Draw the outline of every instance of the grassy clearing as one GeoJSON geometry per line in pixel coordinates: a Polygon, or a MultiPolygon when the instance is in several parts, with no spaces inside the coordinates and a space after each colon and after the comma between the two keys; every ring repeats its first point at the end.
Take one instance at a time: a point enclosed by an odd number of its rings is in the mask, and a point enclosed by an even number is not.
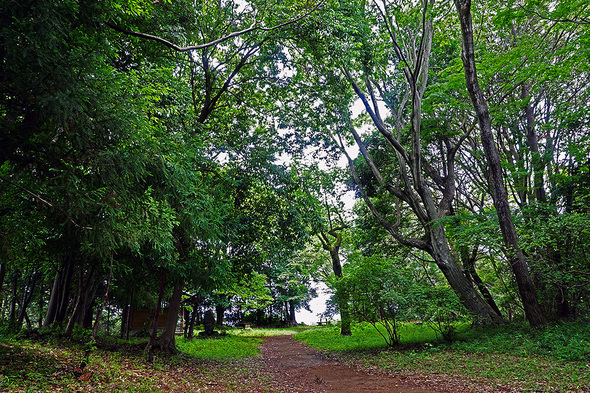
{"type": "Polygon", "coordinates": [[[240,329],[232,329],[228,331],[232,335],[244,337],[268,337],[282,335],[291,335],[303,332],[310,329],[310,327],[302,326],[297,327],[285,328],[262,328],[240,329]]]}
{"type": "Polygon", "coordinates": [[[188,340],[181,338],[177,338],[177,348],[182,352],[186,354],[197,358],[206,359],[225,360],[258,355],[260,352],[259,348],[263,340],[262,338],[248,337],[242,337],[233,335],[229,335],[213,339],[202,339],[196,338],[192,340],[188,340]]]}
{"type": "Polygon", "coordinates": [[[590,392],[590,326],[586,324],[552,325],[540,331],[517,326],[472,329],[465,325],[458,329],[457,341],[446,343],[426,325],[404,325],[401,331],[402,346],[387,349],[382,338],[369,324],[353,325],[353,337],[341,337],[337,326],[311,328],[226,330],[226,335],[213,339],[178,340],[179,354],[174,356],[144,355],[145,339],[135,339],[130,342],[113,339],[101,339],[82,375],[76,370],[84,353],[84,344],[48,337],[38,340],[0,338],[0,391],[17,392],[33,391],[48,392],[70,391],[113,392],[205,391],[216,392],[280,392],[281,388],[275,377],[267,371],[257,355],[263,338],[267,336],[289,334],[319,349],[327,351],[344,360],[367,368],[411,376],[415,380],[441,381],[459,383],[453,391],[463,391],[465,385],[478,391],[537,392],[590,392]]]}
{"type": "Polygon", "coordinates": [[[387,348],[379,334],[369,325],[361,324],[353,328],[353,337],[341,337],[337,327],[310,330],[297,335],[297,338],[319,349],[334,352],[347,361],[369,368],[376,368],[397,374],[411,374],[431,380],[433,375],[442,380],[458,379],[473,387],[484,386],[489,390],[521,391],[590,392],[590,326],[586,324],[565,324],[553,325],[541,330],[533,330],[527,327],[514,326],[472,329],[467,326],[459,326],[456,340],[451,343],[444,342],[427,326],[405,325],[401,331],[402,344],[395,348],[387,348]]]}
{"type": "Polygon", "coordinates": [[[291,335],[305,331],[306,327],[294,327],[296,328],[280,329],[228,329],[224,330],[223,335],[212,338],[196,338],[189,340],[179,337],[177,339],[177,348],[183,353],[196,358],[203,359],[212,359],[221,361],[245,357],[255,356],[260,353],[260,346],[264,337],[269,337],[279,335],[291,335]]]}
{"type": "MultiPolygon", "coordinates": [[[[340,326],[331,326],[309,329],[297,334],[295,338],[302,341],[311,346],[322,350],[337,351],[364,351],[372,349],[377,349],[387,347],[383,338],[375,328],[369,324],[353,324],[352,328],[353,336],[340,336],[340,326]]],[[[433,330],[426,325],[417,325],[407,324],[400,327],[401,345],[408,345],[430,343],[434,343],[439,341],[439,335],[433,330]]],[[[464,326],[460,326],[460,331],[467,328],[464,326]]]]}
{"type": "Polygon", "coordinates": [[[128,341],[112,338],[100,337],[97,348],[91,355],[89,364],[81,374],[78,367],[84,355],[84,340],[68,341],[46,336],[39,340],[19,339],[0,335],[0,392],[58,392],[62,391],[99,392],[157,392],[166,391],[251,392],[276,392],[281,391],[273,377],[255,356],[259,354],[263,337],[301,332],[301,328],[286,329],[227,329],[224,335],[211,339],[199,339],[187,340],[177,336],[178,355],[143,354],[147,338],[135,338],[128,341]]]}

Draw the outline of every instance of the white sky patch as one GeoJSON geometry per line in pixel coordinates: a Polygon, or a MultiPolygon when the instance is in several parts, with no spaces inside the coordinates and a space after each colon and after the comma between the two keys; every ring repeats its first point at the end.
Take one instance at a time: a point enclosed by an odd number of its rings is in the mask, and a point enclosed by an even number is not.
{"type": "MultiPolygon", "coordinates": [[[[310,301],[310,307],[312,311],[310,312],[304,309],[302,309],[296,312],[296,321],[299,323],[304,323],[307,325],[316,325],[320,320],[320,314],[323,314],[326,310],[326,302],[329,297],[329,291],[326,285],[321,282],[315,285],[318,293],[318,297],[310,301]]],[[[340,318],[339,313],[332,318],[332,320],[339,320],[340,318]]],[[[326,321],[322,317],[322,322],[326,321]]]]}

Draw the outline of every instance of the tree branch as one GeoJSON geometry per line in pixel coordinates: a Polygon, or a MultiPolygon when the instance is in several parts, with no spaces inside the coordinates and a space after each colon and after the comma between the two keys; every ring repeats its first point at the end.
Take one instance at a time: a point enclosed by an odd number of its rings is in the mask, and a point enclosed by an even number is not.
{"type": "Polygon", "coordinates": [[[33,192],[22,186],[12,181],[5,178],[0,177],[0,181],[1,180],[18,188],[30,195],[41,202],[47,206],[55,209],[63,213],[72,224],[79,228],[86,230],[93,230],[93,227],[88,227],[82,226],[77,223],[62,209],[56,206],[50,202],[43,198],[38,194],[33,192]]]}
{"type": "Polygon", "coordinates": [[[161,37],[154,35],[140,32],[123,28],[110,22],[104,22],[106,26],[121,33],[140,38],[152,40],[160,43],[178,52],[184,52],[203,49],[213,46],[234,38],[256,30],[263,31],[273,31],[294,23],[300,21],[314,12],[322,5],[323,1],[320,1],[314,8],[296,18],[271,27],[263,27],[259,25],[259,21],[254,22],[251,26],[245,29],[228,34],[218,39],[203,44],[186,46],[184,47],[176,45],[169,41],[161,37]]]}
{"type": "MultiPolygon", "coordinates": [[[[542,19],[548,20],[554,22],[564,22],[577,24],[579,25],[590,24],[590,19],[584,18],[575,19],[565,18],[566,19],[559,18],[557,19],[548,17],[541,14],[535,11],[531,10],[528,9],[521,5],[520,4],[520,8],[527,12],[537,16],[542,19]]],[[[581,11],[583,11],[587,6],[586,4],[582,9],[581,11]]]]}

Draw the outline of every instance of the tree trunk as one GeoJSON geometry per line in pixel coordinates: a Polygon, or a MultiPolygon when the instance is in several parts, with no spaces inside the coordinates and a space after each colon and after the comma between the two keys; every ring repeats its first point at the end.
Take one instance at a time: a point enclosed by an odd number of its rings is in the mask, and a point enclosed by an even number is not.
{"type": "MultiPolygon", "coordinates": [[[[38,281],[40,276],[38,273],[35,273],[31,276],[30,276],[23,295],[23,298],[16,326],[20,330],[26,316],[28,318],[26,311],[33,297],[36,285],[38,281]]],[[[27,324],[30,325],[30,320],[27,324]]]]}
{"type": "Polygon", "coordinates": [[[54,322],[57,314],[59,293],[61,288],[60,287],[61,275],[63,274],[58,270],[54,279],[46,313],[43,323],[42,328],[46,329],[54,322]]]}
{"type": "Polygon", "coordinates": [[[70,254],[64,258],[61,268],[57,272],[53,283],[49,301],[42,328],[45,329],[49,328],[54,322],[61,323],[65,318],[69,301],[71,281],[73,276],[74,266],[73,255],[70,254]]]}
{"type": "Polygon", "coordinates": [[[76,325],[83,326],[85,317],[88,310],[90,295],[92,291],[92,284],[94,277],[95,265],[93,265],[85,278],[83,269],[80,270],[79,286],[78,291],[76,304],[74,310],[66,327],[64,334],[67,336],[71,336],[73,330],[76,325]]]}
{"type": "Polygon", "coordinates": [[[466,83],[479,123],[481,139],[489,169],[492,194],[498,217],[503,239],[508,252],[507,256],[510,262],[518,287],[520,296],[524,307],[526,317],[532,327],[544,325],[547,321],[538,302],[533,282],[523,253],[520,247],[514,224],[510,212],[508,199],[503,177],[500,157],[495,142],[491,126],[491,121],[486,100],[480,87],[478,81],[475,59],[474,44],[470,0],[455,0],[461,25],[463,42],[463,60],[466,83]]]}
{"type": "Polygon", "coordinates": [[[130,305],[126,304],[123,309],[122,312],[121,320],[120,333],[120,337],[123,339],[128,339],[127,336],[128,329],[130,318],[130,305]]]}
{"type": "Polygon", "coordinates": [[[61,289],[59,293],[58,302],[58,306],[57,313],[55,319],[55,323],[62,324],[66,317],[68,309],[70,302],[72,282],[74,276],[74,272],[76,264],[75,255],[72,254],[71,256],[67,258],[67,267],[64,281],[61,285],[61,289]]]}
{"type": "Polygon", "coordinates": [[[224,318],[224,314],[226,309],[224,306],[220,305],[216,305],[216,325],[221,327],[222,325],[223,327],[224,318]]]}
{"type": "Polygon", "coordinates": [[[352,336],[351,324],[352,320],[349,309],[349,296],[347,291],[341,284],[340,282],[343,276],[341,263],[339,255],[339,251],[342,241],[342,234],[332,229],[328,233],[337,240],[332,245],[329,241],[328,237],[323,233],[320,234],[320,240],[324,249],[330,253],[334,274],[337,278],[336,299],[341,318],[341,330],[340,334],[343,336],[352,336]]]}
{"type": "Polygon", "coordinates": [[[198,306],[197,308],[196,303],[193,307],[193,311],[191,312],[190,323],[188,329],[188,333],[187,337],[191,340],[194,336],[194,327],[197,319],[197,315],[199,314],[198,306]]]}
{"type": "Polygon", "coordinates": [[[154,319],[152,328],[149,340],[144,351],[147,352],[150,350],[156,341],[156,337],[157,333],[159,318],[160,318],[161,308],[166,281],[166,269],[162,266],[160,276],[160,285],[158,299],[156,307],[154,319]]]}
{"type": "Polygon", "coordinates": [[[351,318],[349,308],[349,296],[347,290],[339,283],[343,277],[341,264],[338,251],[334,253],[330,252],[334,271],[338,281],[336,292],[336,298],[341,318],[341,329],[340,334],[343,336],[352,336],[351,323],[351,318]]]}
{"type": "Polygon", "coordinates": [[[179,313],[181,304],[183,288],[183,282],[175,284],[172,295],[169,301],[169,306],[165,329],[158,339],[157,345],[159,349],[172,352],[176,352],[175,340],[175,336],[179,313]]]}
{"type": "MultiPolygon", "coordinates": [[[[543,176],[545,167],[545,163],[540,154],[538,141],[538,137],[535,131],[535,120],[534,109],[530,103],[525,107],[527,142],[529,146],[532,158],[531,163],[532,163],[534,180],[533,185],[533,194],[538,203],[545,203],[547,199],[546,196],[543,176]]],[[[522,98],[526,99],[530,97],[530,89],[528,83],[523,83],[522,90],[522,98]]]]}
{"type": "Polygon", "coordinates": [[[475,250],[473,255],[470,256],[466,247],[463,247],[461,251],[461,257],[466,271],[472,280],[476,285],[479,291],[483,297],[493,310],[500,316],[503,316],[493,297],[478,274],[475,267],[476,257],[477,253],[477,249],[475,250]]]}
{"type": "Polygon", "coordinates": [[[17,299],[18,281],[19,276],[15,275],[14,274],[12,285],[12,293],[9,310],[9,323],[14,324],[16,320],[17,299]]]}
{"type": "Polygon", "coordinates": [[[479,294],[457,264],[451,252],[442,226],[438,225],[430,228],[430,233],[432,245],[431,255],[438,266],[453,289],[467,309],[482,323],[488,323],[503,324],[504,320],[492,308],[479,294]]]}
{"type": "Polygon", "coordinates": [[[295,303],[294,300],[289,300],[289,325],[294,326],[298,325],[297,324],[296,317],[295,303]]]}

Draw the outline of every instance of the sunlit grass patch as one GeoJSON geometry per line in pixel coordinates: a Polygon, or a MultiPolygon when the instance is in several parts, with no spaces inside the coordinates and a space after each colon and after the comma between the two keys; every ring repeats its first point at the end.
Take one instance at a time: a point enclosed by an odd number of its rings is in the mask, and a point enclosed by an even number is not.
{"type": "MultiPolygon", "coordinates": [[[[309,345],[323,350],[340,351],[346,351],[365,350],[388,347],[380,332],[371,325],[367,323],[359,323],[352,326],[352,336],[340,336],[340,326],[335,326],[319,327],[307,330],[297,334],[295,338],[304,342],[309,345]]],[[[417,325],[409,323],[410,324],[402,324],[399,329],[401,339],[399,344],[403,345],[435,342],[439,340],[438,333],[426,325],[417,325]]],[[[384,330],[380,327],[381,333],[386,334],[384,330]]]]}
{"type": "Polygon", "coordinates": [[[196,358],[220,360],[238,358],[258,355],[264,337],[268,337],[282,335],[292,335],[305,330],[305,327],[295,327],[291,328],[274,328],[224,329],[223,335],[212,338],[203,338],[197,337],[190,340],[182,337],[177,337],[177,346],[180,351],[196,358]]]}
{"type": "Polygon", "coordinates": [[[244,337],[269,337],[283,335],[291,335],[311,329],[309,327],[301,326],[303,327],[279,328],[259,328],[237,329],[232,329],[226,332],[230,333],[228,334],[244,337]]]}
{"type": "Polygon", "coordinates": [[[228,359],[233,359],[242,357],[255,356],[260,353],[260,346],[262,342],[262,338],[250,337],[242,337],[230,334],[225,336],[221,336],[214,338],[195,338],[190,340],[179,337],[177,339],[177,348],[182,352],[186,354],[197,358],[221,360],[228,359]]]}

